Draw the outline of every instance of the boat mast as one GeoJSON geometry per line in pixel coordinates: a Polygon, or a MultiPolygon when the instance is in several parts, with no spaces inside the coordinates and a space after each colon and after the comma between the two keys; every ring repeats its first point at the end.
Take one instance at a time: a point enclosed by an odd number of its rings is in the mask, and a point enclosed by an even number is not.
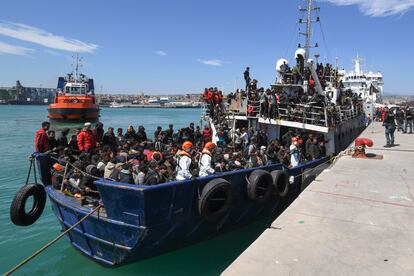
{"type": "MultiPolygon", "coordinates": [[[[309,59],[310,57],[310,49],[318,47],[318,46],[317,42],[314,46],[311,46],[311,38],[312,32],[311,27],[312,23],[315,23],[320,21],[319,17],[316,18],[316,20],[312,20],[312,12],[321,9],[318,7],[313,7],[313,0],[307,0],[308,2],[307,8],[299,8],[299,10],[303,12],[307,12],[306,21],[302,19],[299,20],[299,23],[306,23],[306,32],[301,32],[300,34],[305,36],[306,39],[304,49],[305,47],[305,61],[309,59]]],[[[301,47],[300,43],[299,45],[299,49],[301,47]]]]}
{"type": "Polygon", "coordinates": [[[306,51],[305,60],[308,60],[310,55],[310,51],[311,29],[312,11],[312,0],[308,0],[308,8],[307,12],[308,12],[307,16],[306,27],[306,44],[305,49],[306,51]]]}

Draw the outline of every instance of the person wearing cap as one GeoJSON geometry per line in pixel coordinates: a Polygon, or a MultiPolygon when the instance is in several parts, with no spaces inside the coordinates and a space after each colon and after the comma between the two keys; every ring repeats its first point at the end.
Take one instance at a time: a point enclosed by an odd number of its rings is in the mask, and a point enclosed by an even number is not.
{"type": "Polygon", "coordinates": [[[299,137],[293,137],[292,140],[291,144],[289,148],[290,154],[290,162],[291,168],[297,167],[300,163],[300,151],[299,149],[300,145],[300,141],[299,137]]]}
{"type": "Polygon", "coordinates": [[[80,151],[86,152],[91,152],[95,149],[96,145],[96,137],[94,133],[91,129],[91,123],[88,122],[84,124],[84,127],[78,135],[77,137],[78,147],[80,151]]]}
{"type": "Polygon", "coordinates": [[[37,132],[36,130],[35,143],[35,151],[38,152],[42,153],[48,151],[49,149],[49,145],[47,133],[50,127],[50,123],[46,121],[44,121],[41,126],[43,126],[37,132]]]}
{"type": "Polygon", "coordinates": [[[191,153],[193,149],[193,144],[189,141],[185,141],[182,146],[182,150],[180,151],[178,155],[177,166],[177,173],[176,180],[185,180],[190,179],[193,177],[190,171],[190,166],[192,161],[191,157],[191,153]]]}
{"type": "Polygon", "coordinates": [[[212,156],[213,152],[216,147],[216,145],[215,144],[211,142],[207,142],[205,145],[203,151],[202,149],[201,157],[199,161],[199,176],[202,177],[210,175],[215,173],[215,171],[212,167],[211,165],[212,161],[212,156]]]}

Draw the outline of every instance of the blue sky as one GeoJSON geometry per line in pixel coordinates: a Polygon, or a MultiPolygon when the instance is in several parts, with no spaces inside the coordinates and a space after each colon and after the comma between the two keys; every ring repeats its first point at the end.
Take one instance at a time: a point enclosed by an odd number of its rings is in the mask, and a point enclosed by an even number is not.
{"type": "MultiPolygon", "coordinates": [[[[104,92],[119,93],[176,94],[202,91],[204,87],[217,86],[228,92],[237,84],[242,85],[242,73],[246,65],[251,66],[251,76],[259,80],[259,85],[267,87],[275,81],[275,61],[281,57],[292,61],[298,40],[298,6],[306,3],[301,0],[260,0],[256,1],[234,0],[220,0],[198,1],[194,0],[108,1],[89,0],[85,1],[55,1],[49,0],[37,1],[3,0],[0,12],[0,86],[12,86],[18,78],[26,86],[56,87],[58,77],[71,71],[71,56],[77,52],[84,58],[83,73],[94,78],[99,93],[101,85],[104,92]]],[[[353,57],[358,53],[363,57],[366,69],[382,71],[386,82],[385,94],[414,94],[414,90],[410,80],[413,75],[414,23],[414,0],[322,0],[315,3],[321,7],[322,28],[326,39],[324,44],[320,25],[313,25],[314,41],[319,43],[320,48],[313,51],[321,54],[321,59],[333,63],[338,56],[341,68],[351,69],[353,57]]]]}

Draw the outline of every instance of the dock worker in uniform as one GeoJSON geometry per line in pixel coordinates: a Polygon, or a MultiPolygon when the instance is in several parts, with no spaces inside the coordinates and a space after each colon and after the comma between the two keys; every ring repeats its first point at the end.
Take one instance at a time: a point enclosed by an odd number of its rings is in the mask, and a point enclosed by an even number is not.
{"type": "Polygon", "coordinates": [[[184,180],[191,179],[192,175],[190,171],[191,161],[192,163],[191,155],[193,147],[193,144],[189,141],[185,141],[182,146],[182,150],[178,153],[177,168],[177,173],[176,180],[184,180]]]}
{"type": "Polygon", "coordinates": [[[211,165],[212,161],[212,156],[213,152],[216,147],[216,145],[215,144],[211,142],[207,142],[204,147],[202,151],[201,156],[199,163],[199,176],[202,177],[210,175],[215,173],[215,171],[212,167],[211,165]]]}
{"type": "Polygon", "coordinates": [[[392,112],[390,112],[388,107],[385,107],[384,109],[384,113],[383,126],[385,127],[386,145],[383,147],[390,147],[394,145],[394,134],[396,127],[395,118],[395,114],[392,112]]]}
{"type": "Polygon", "coordinates": [[[50,127],[50,123],[46,121],[42,122],[42,127],[36,132],[35,141],[35,151],[38,152],[42,153],[47,151],[49,150],[49,146],[47,132],[48,131],[50,127]]]}
{"type": "Polygon", "coordinates": [[[78,147],[80,151],[84,151],[91,152],[95,149],[96,145],[96,138],[95,134],[91,129],[91,123],[87,122],[84,125],[84,127],[80,132],[77,137],[78,147]]]}
{"type": "Polygon", "coordinates": [[[251,80],[250,77],[249,69],[251,68],[247,67],[246,66],[246,71],[245,69],[243,76],[244,74],[245,83],[246,81],[246,86],[245,90],[247,91],[251,80]]]}

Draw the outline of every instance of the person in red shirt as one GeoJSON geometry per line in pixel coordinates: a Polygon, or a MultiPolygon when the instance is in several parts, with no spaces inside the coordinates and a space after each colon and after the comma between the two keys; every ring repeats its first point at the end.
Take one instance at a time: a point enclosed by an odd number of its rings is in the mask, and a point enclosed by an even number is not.
{"type": "Polygon", "coordinates": [[[91,130],[91,123],[88,122],[84,124],[84,127],[80,132],[77,137],[78,147],[80,151],[86,151],[91,152],[95,149],[97,140],[96,141],[96,137],[95,133],[91,130]]]}
{"type": "Polygon", "coordinates": [[[314,92],[315,86],[315,82],[313,78],[311,77],[310,76],[309,83],[309,95],[312,96],[313,96],[315,91],[314,92]]]}
{"type": "Polygon", "coordinates": [[[42,122],[42,128],[40,129],[36,132],[35,141],[35,151],[38,152],[42,153],[48,151],[49,149],[49,144],[47,135],[47,131],[48,131],[50,127],[50,123],[46,121],[44,122],[42,122]]]}

